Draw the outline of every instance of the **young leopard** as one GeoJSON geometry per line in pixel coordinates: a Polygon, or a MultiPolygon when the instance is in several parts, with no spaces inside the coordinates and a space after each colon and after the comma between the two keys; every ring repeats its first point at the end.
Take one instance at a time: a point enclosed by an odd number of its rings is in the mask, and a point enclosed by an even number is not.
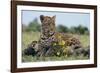
{"type": "Polygon", "coordinates": [[[41,34],[39,42],[39,48],[40,52],[37,54],[40,55],[41,54],[42,56],[46,54],[46,53],[49,54],[50,53],[51,55],[50,51],[53,49],[52,44],[52,43],[57,42],[55,43],[61,45],[65,47],[69,46],[72,47],[77,48],[81,47],[81,43],[80,43],[79,39],[76,38],[71,35],[66,34],[62,33],[56,32],[55,21],[56,16],[51,17],[47,16],[40,15],[41,24],[42,24],[41,30],[41,34]],[[48,51],[49,49],[49,53],[48,51]],[[40,53],[42,52],[42,54],[40,53]],[[43,52],[44,51],[46,52],[43,52]]]}

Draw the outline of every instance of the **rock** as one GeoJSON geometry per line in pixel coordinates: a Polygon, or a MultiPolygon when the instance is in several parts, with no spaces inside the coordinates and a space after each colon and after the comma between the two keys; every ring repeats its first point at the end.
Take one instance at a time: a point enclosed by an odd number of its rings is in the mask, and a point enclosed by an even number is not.
{"type": "Polygon", "coordinates": [[[29,47],[23,51],[23,55],[30,55],[34,56],[36,53],[34,49],[35,48],[29,47]]]}
{"type": "Polygon", "coordinates": [[[90,49],[88,48],[77,48],[79,49],[75,49],[73,54],[76,56],[83,55],[84,56],[88,56],[89,58],[90,54],[90,49]]]}
{"type": "Polygon", "coordinates": [[[23,55],[32,55],[33,56],[37,54],[38,50],[38,46],[37,41],[32,41],[31,44],[29,44],[27,48],[23,51],[23,55]]]}

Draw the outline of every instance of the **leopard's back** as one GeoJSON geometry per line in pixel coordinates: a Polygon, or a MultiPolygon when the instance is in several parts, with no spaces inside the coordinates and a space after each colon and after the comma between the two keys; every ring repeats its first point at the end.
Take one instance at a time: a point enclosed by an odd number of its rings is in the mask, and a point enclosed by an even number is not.
{"type": "Polygon", "coordinates": [[[55,37],[58,41],[59,43],[59,40],[63,40],[65,42],[65,46],[74,46],[81,47],[81,43],[80,40],[71,34],[68,34],[56,32],[55,35],[55,37]]]}

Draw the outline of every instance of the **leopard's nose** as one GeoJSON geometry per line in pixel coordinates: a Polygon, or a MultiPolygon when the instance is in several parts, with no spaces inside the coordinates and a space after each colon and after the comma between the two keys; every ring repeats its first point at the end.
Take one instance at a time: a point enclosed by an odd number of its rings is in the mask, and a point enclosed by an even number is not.
{"type": "Polygon", "coordinates": [[[49,33],[49,29],[45,29],[45,32],[48,33],[49,33]]]}

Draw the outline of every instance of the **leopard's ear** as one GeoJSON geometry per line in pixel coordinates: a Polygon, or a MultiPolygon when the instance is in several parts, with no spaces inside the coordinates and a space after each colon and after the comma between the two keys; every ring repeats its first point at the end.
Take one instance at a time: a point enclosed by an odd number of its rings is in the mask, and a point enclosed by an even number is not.
{"type": "Polygon", "coordinates": [[[56,16],[55,14],[52,18],[55,22],[55,20],[56,16]]]}
{"type": "Polygon", "coordinates": [[[42,15],[40,15],[40,17],[41,23],[44,19],[44,16],[42,15]]]}

